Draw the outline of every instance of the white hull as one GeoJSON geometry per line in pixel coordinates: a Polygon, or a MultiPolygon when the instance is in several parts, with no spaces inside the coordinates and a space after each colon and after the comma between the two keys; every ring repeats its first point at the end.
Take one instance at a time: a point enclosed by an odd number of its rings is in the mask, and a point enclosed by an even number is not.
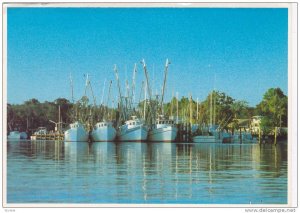
{"type": "Polygon", "coordinates": [[[66,143],[67,142],[87,142],[89,137],[87,136],[89,136],[87,132],[84,128],[80,126],[81,127],[76,128],[72,128],[68,130],[64,133],[66,143]]]}
{"type": "Polygon", "coordinates": [[[137,126],[137,127],[129,129],[120,129],[120,131],[118,133],[118,139],[121,141],[145,141],[147,138],[148,132],[146,128],[147,127],[141,126],[137,126]]]}
{"type": "Polygon", "coordinates": [[[114,141],[116,137],[116,132],[115,128],[108,126],[104,126],[106,127],[101,127],[93,130],[91,134],[93,142],[94,141],[114,141]]]}
{"type": "Polygon", "coordinates": [[[10,133],[7,138],[9,139],[7,140],[20,140],[21,138],[21,133],[18,131],[14,131],[10,132],[10,133]]]}
{"type": "Polygon", "coordinates": [[[170,126],[166,126],[168,127],[164,127],[150,130],[149,133],[149,140],[152,141],[158,142],[163,141],[174,141],[176,138],[178,130],[176,127],[170,126]]]}

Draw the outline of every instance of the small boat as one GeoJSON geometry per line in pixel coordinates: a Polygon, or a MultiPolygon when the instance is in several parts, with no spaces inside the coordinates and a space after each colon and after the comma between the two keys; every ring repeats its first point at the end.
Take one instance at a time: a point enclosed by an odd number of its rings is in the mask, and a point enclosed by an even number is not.
{"type": "Polygon", "coordinates": [[[217,142],[217,140],[215,136],[213,135],[199,135],[195,136],[192,138],[193,142],[198,143],[213,143],[217,142]]]}
{"type": "Polygon", "coordinates": [[[218,129],[218,126],[216,125],[208,125],[210,126],[206,126],[202,127],[202,129],[201,133],[192,137],[192,141],[196,143],[215,143],[220,141],[220,132],[216,129],[218,129]]]}
{"type": "Polygon", "coordinates": [[[64,134],[66,143],[67,142],[87,142],[89,138],[89,134],[88,133],[85,129],[84,126],[79,122],[77,121],[71,124],[70,125],[70,129],[68,129],[64,134]]]}
{"type": "Polygon", "coordinates": [[[222,132],[221,135],[222,144],[223,143],[232,143],[233,141],[233,137],[230,133],[226,132],[222,132]]]}
{"type": "Polygon", "coordinates": [[[8,140],[17,140],[21,139],[21,133],[18,131],[11,131],[8,136],[8,140]]]}
{"type": "Polygon", "coordinates": [[[32,140],[36,140],[41,136],[43,136],[47,134],[47,130],[46,127],[40,127],[32,134],[34,135],[30,136],[31,141],[32,140]]]}
{"type": "Polygon", "coordinates": [[[154,128],[149,131],[149,133],[148,137],[150,141],[157,141],[155,142],[164,141],[170,141],[170,142],[175,140],[177,135],[178,130],[174,123],[174,121],[169,119],[164,118],[163,114],[162,116],[161,114],[156,121],[154,128]]]}
{"type": "Polygon", "coordinates": [[[240,132],[242,133],[237,133],[232,136],[233,137],[233,141],[236,142],[256,142],[256,141],[253,137],[253,135],[249,132],[240,132]]]}
{"type": "Polygon", "coordinates": [[[27,133],[25,132],[21,132],[20,135],[20,139],[27,139],[28,137],[27,133]]]}
{"type": "Polygon", "coordinates": [[[137,118],[136,116],[130,116],[133,118],[130,120],[126,121],[124,125],[120,126],[118,130],[117,136],[120,141],[144,141],[147,139],[148,131],[147,127],[146,126],[142,120],[137,118]]]}
{"type": "Polygon", "coordinates": [[[91,136],[93,141],[114,141],[116,137],[116,131],[114,127],[113,126],[112,122],[106,121],[102,121],[104,122],[99,122],[95,124],[93,131],[92,129],[91,136]]]}

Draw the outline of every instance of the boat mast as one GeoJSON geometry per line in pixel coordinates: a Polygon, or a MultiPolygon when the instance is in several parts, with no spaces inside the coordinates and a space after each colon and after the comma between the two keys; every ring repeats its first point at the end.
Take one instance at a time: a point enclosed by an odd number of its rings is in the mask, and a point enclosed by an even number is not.
{"type": "Polygon", "coordinates": [[[212,109],[213,111],[212,106],[212,98],[213,92],[211,92],[210,97],[210,126],[212,126],[212,109]]]}
{"type": "Polygon", "coordinates": [[[213,101],[213,108],[214,106],[213,111],[213,123],[215,126],[216,122],[216,85],[215,87],[216,81],[216,74],[214,74],[214,91],[213,89],[214,93],[214,101],[213,99],[214,103],[213,101]]]}
{"type": "Polygon", "coordinates": [[[147,93],[147,83],[146,81],[144,88],[144,106],[143,117],[145,121],[146,118],[146,107],[147,93]]]}
{"type": "Polygon", "coordinates": [[[217,124],[216,123],[216,94],[214,90],[213,104],[213,125],[217,124]]]}
{"type": "Polygon", "coordinates": [[[196,118],[198,123],[199,116],[198,113],[199,109],[199,105],[198,98],[197,99],[197,111],[196,118]]]}
{"type": "MultiPolygon", "coordinates": [[[[74,99],[73,86],[73,82],[71,72],[69,76],[70,80],[71,93],[71,97],[72,103],[74,106],[74,99]]],[[[75,116],[74,118],[74,113],[72,116],[74,120],[77,120],[77,104],[75,104],[75,116]]]]}
{"type": "Polygon", "coordinates": [[[87,89],[89,80],[89,76],[87,72],[86,77],[85,89],[84,96],[86,96],[87,89]]]}
{"type": "Polygon", "coordinates": [[[125,121],[125,116],[123,114],[123,105],[121,93],[121,89],[119,79],[117,68],[116,64],[115,66],[114,64],[114,69],[115,75],[117,82],[119,94],[119,100],[121,112],[121,119],[123,115],[123,117],[125,121]]]}
{"type": "Polygon", "coordinates": [[[135,88],[136,84],[135,86],[135,81],[137,70],[137,65],[135,62],[134,67],[134,68],[132,80],[132,100],[134,104],[135,102],[135,88]]]}
{"type": "Polygon", "coordinates": [[[178,112],[179,114],[178,100],[178,95],[179,97],[178,92],[176,92],[176,96],[177,104],[176,103],[177,107],[176,105],[177,109],[177,118],[176,123],[178,124],[179,115],[178,112]]]}
{"type": "Polygon", "coordinates": [[[109,119],[109,109],[108,108],[110,96],[111,90],[112,80],[110,80],[109,88],[108,92],[108,96],[106,106],[104,115],[105,115],[105,119],[109,119]]]}
{"type": "Polygon", "coordinates": [[[161,112],[163,115],[163,103],[165,88],[166,81],[167,75],[168,67],[170,63],[168,59],[166,61],[164,75],[164,79],[162,91],[161,104],[161,112]]]}
{"type": "Polygon", "coordinates": [[[192,113],[193,115],[192,108],[192,96],[190,93],[190,101],[189,99],[190,111],[189,109],[190,113],[190,125],[192,125],[192,113]]]}
{"type": "Polygon", "coordinates": [[[104,83],[102,91],[101,104],[102,107],[104,100],[104,96],[106,81],[106,77],[104,80],[104,83]]]}
{"type": "Polygon", "coordinates": [[[174,92],[172,89],[172,93],[171,106],[171,113],[170,114],[173,120],[173,102],[174,92]]]}
{"type": "Polygon", "coordinates": [[[61,132],[61,109],[59,104],[59,109],[58,118],[59,116],[58,121],[58,131],[61,132]]]}
{"type": "Polygon", "coordinates": [[[151,125],[154,118],[155,115],[153,115],[152,102],[151,98],[152,96],[150,87],[149,82],[148,74],[145,61],[143,58],[141,62],[143,65],[144,71],[146,79],[146,83],[149,97],[150,105],[150,114],[151,112],[150,120],[151,125]]]}
{"type": "Polygon", "coordinates": [[[70,72],[70,79],[71,93],[71,99],[73,104],[74,104],[74,100],[73,89],[73,82],[72,77],[70,72]]]}

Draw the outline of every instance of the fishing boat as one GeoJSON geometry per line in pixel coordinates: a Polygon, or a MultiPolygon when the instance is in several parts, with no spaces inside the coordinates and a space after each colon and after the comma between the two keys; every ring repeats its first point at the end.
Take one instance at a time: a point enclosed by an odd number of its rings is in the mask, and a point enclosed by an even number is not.
{"type": "Polygon", "coordinates": [[[20,135],[20,139],[27,139],[28,137],[27,133],[25,132],[21,132],[20,135]]]}
{"type": "Polygon", "coordinates": [[[118,130],[117,136],[120,141],[145,141],[147,138],[148,134],[148,130],[143,120],[140,119],[135,116],[131,116],[132,119],[131,120],[127,120],[124,125],[120,126],[118,130]]]}
{"type": "Polygon", "coordinates": [[[91,136],[93,141],[114,141],[116,137],[116,131],[114,127],[113,128],[113,123],[108,121],[104,121],[102,122],[98,122],[94,127],[91,133],[91,136]]]}
{"type": "Polygon", "coordinates": [[[223,139],[225,142],[229,142],[230,137],[231,136],[219,130],[219,126],[217,125],[209,125],[209,127],[204,127],[201,134],[196,135],[192,137],[192,141],[198,143],[212,143],[223,142],[223,139]]]}
{"type": "Polygon", "coordinates": [[[18,131],[11,131],[8,136],[8,140],[17,140],[21,139],[21,133],[18,131]]]}
{"type": "Polygon", "coordinates": [[[70,129],[66,131],[65,131],[64,135],[66,143],[67,142],[87,142],[89,138],[89,134],[88,133],[85,129],[84,127],[80,122],[76,121],[76,122],[70,124],[70,129]]]}
{"type": "Polygon", "coordinates": [[[174,141],[177,135],[178,130],[176,126],[175,125],[173,120],[167,119],[162,115],[160,115],[156,121],[153,129],[150,130],[149,133],[148,137],[150,141],[171,141],[169,142],[174,141]]]}
{"type": "Polygon", "coordinates": [[[46,127],[38,127],[38,128],[30,137],[31,140],[36,140],[41,138],[39,137],[45,136],[47,134],[47,130],[46,127]]]}

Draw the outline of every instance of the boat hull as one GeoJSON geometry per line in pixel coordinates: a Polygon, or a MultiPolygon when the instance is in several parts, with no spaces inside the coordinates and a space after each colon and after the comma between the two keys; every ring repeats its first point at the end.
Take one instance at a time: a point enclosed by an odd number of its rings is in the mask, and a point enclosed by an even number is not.
{"type": "Polygon", "coordinates": [[[162,141],[168,141],[170,142],[175,140],[177,135],[178,129],[175,127],[169,126],[167,127],[159,128],[150,130],[149,133],[149,141],[159,142],[162,141]]]}
{"type": "Polygon", "coordinates": [[[207,136],[201,135],[199,136],[195,136],[192,138],[193,142],[198,143],[216,143],[218,141],[215,136],[207,136]]]}
{"type": "Polygon", "coordinates": [[[27,133],[25,132],[21,132],[20,135],[20,139],[27,139],[28,137],[27,133]]]}
{"type": "Polygon", "coordinates": [[[118,133],[118,140],[123,141],[143,141],[147,140],[148,132],[146,128],[147,127],[141,126],[130,129],[121,129],[118,133]]]}
{"type": "Polygon", "coordinates": [[[88,133],[82,128],[73,128],[75,129],[71,129],[67,130],[64,134],[66,143],[67,142],[87,142],[89,137],[88,133]]]}
{"type": "Polygon", "coordinates": [[[91,134],[92,140],[93,141],[114,141],[116,137],[116,132],[115,128],[107,126],[99,128],[93,130],[91,134]]]}
{"type": "Polygon", "coordinates": [[[9,139],[7,140],[20,140],[20,138],[21,140],[20,135],[19,136],[17,135],[10,136],[10,134],[7,138],[9,139]]]}
{"type": "Polygon", "coordinates": [[[21,138],[21,133],[18,131],[14,131],[10,132],[10,133],[7,137],[8,140],[20,140],[21,138]]]}

